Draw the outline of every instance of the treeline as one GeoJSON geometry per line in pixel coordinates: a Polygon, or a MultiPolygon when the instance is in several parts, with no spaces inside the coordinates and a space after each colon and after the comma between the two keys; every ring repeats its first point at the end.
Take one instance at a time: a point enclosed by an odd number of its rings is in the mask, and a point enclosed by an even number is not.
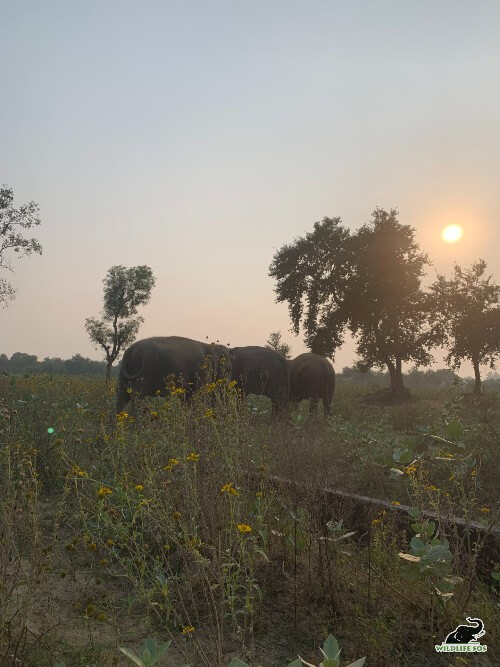
{"type": "MultiPolygon", "coordinates": [[[[415,368],[404,374],[405,382],[405,386],[410,389],[418,388],[422,386],[449,387],[453,385],[462,383],[466,385],[474,383],[474,378],[470,377],[462,378],[450,369],[445,368],[433,370],[434,369],[420,370],[415,368]]],[[[344,367],[341,372],[337,372],[336,377],[337,381],[369,387],[387,386],[389,376],[388,372],[370,370],[362,371],[355,365],[351,367],[344,367]]],[[[500,374],[493,372],[489,372],[483,383],[484,388],[496,389],[500,389],[500,374]]]]}
{"type": "MultiPolygon", "coordinates": [[[[37,355],[31,355],[26,353],[16,352],[10,358],[5,354],[0,354],[0,372],[20,374],[34,374],[45,373],[61,375],[84,376],[103,376],[106,372],[106,362],[102,361],[95,361],[76,353],[72,358],[66,359],[45,357],[43,361],[39,361],[37,355]]],[[[112,375],[117,377],[118,371],[118,367],[112,367],[112,375]]]]}

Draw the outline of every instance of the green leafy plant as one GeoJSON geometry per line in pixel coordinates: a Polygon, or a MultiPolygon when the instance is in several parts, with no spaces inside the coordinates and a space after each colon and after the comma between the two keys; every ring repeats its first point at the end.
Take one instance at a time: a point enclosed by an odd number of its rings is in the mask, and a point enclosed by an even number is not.
{"type": "MultiPolygon", "coordinates": [[[[149,638],[143,642],[139,655],[124,647],[119,647],[119,650],[123,653],[133,662],[140,667],[152,667],[156,665],[162,655],[167,652],[171,644],[171,640],[162,644],[158,645],[155,639],[149,638]]],[[[183,667],[188,667],[187,665],[183,667]]]]}

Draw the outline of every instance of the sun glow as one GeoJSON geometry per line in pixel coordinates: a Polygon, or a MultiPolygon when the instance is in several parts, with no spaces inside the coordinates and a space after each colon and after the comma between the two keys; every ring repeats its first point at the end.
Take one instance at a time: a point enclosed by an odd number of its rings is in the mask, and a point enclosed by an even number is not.
{"type": "Polygon", "coordinates": [[[460,225],[454,224],[446,226],[443,230],[441,235],[443,240],[448,243],[454,243],[461,239],[463,235],[463,229],[460,225]]]}

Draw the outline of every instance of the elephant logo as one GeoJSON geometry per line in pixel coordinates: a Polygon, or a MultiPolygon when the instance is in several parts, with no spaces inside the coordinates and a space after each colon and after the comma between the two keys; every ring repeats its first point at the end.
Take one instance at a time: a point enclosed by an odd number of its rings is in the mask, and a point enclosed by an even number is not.
{"type": "Polygon", "coordinates": [[[446,639],[439,645],[435,645],[435,650],[439,652],[486,652],[487,646],[479,643],[478,639],[485,634],[484,625],[483,621],[478,618],[466,617],[468,625],[464,624],[458,625],[455,629],[447,635],[446,639]]]}
{"type": "Polygon", "coordinates": [[[467,644],[473,641],[477,641],[477,639],[485,634],[484,625],[481,619],[467,617],[466,620],[473,625],[458,625],[457,628],[446,637],[445,643],[450,644],[467,644]]]}

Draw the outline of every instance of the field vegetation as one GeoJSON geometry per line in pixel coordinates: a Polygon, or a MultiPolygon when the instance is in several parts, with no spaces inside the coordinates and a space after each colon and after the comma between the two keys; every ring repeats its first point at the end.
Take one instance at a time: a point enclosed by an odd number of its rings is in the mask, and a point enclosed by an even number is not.
{"type": "Polygon", "coordinates": [[[496,664],[500,661],[498,610],[499,569],[491,535],[499,524],[498,483],[500,423],[498,391],[471,396],[459,385],[440,387],[419,382],[405,403],[387,402],[376,386],[362,386],[347,375],[338,381],[332,417],[309,417],[307,404],[278,420],[272,419],[267,399],[252,397],[243,405],[234,384],[222,379],[206,384],[188,407],[181,389],[172,386],[168,396],[145,399],[135,419],[125,411],[114,417],[114,387],[98,378],[0,375],[0,656],[2,665],[99,665],[132,664],[118,646],[139,654],[145,638],[172,644],[157,664],[224,666],[236,657],[250,665],[286,666],[299,655],[311,663],[318,659],[318,648],[331,632],[342,646],[342,665],[366,655],[366,665],[385,666],[496,664]],[[437,655],[434,649],[467,615],[483,619],[488,654],[437,655]],[[384,500],[387,505],[364,504],[351,497],[339,503],[323,493],[325,487],[384,500]],[[448,521],[452,516],[465,518],[465,528],[448,521]]]}

